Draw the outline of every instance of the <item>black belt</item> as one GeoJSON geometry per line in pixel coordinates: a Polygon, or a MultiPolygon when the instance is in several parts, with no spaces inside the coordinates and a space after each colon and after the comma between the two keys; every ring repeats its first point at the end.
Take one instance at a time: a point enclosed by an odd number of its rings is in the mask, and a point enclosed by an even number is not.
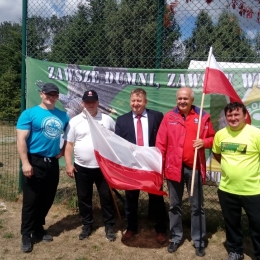
{"type": "Polygon", "coordinates": [[[43,158],[44,162],[51,162],[53,160],[59,160],[55,157],[48,157],[37,154],[34,154],[28,153],[28,157],[33,156],[34,156],[38,158],[43,158]]]}

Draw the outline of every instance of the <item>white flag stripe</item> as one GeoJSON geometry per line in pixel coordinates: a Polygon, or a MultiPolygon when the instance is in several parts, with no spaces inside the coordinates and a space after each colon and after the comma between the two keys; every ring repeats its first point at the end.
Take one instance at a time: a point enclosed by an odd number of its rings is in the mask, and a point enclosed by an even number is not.
{"type": "Polygon", "coordinates": [[[207,62],[206,64],[206,68],[209,67],[213,69],[216,69],[222,71],[222,69],[216,60],[212,52],[213,50],[213,49],[211,46],[210,49],[207,62]]]}
{"type": "Polygon", "coordinates": [[[210,60],[210,66],[209,67],[213,69],[216,69],[222,71],[222,69],[217,62],[213,54],[212,53],[210,60]]]}
{"type": "Polygon", "coordinates": [[[94,120],[88,112],[87,114],[94,147],[95,150],[99,152],[100,155],[107,159],[125,167],[149,171],[154,171],[161,174],[162,164],[162,157],[160,152],[158,148],[154,147],[150,147],[138,146],[127,141],[101,125],[94,120]]]}

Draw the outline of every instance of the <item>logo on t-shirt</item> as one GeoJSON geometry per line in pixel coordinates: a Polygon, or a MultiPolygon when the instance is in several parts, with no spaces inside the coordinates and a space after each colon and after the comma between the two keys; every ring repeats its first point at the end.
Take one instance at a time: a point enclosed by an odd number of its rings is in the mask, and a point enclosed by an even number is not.
{"type": "Polygon", "coordinates": [[[232,153],[234,153],[239,152],[237,153],[245,154],[247,150],[247,146],[246,144],[232,143],[226,142],[222,142],[221,145],[221,152],[232,153]]]}
{"type": "Polygon", "coordinates": [[[55,139],[59,138],[62,132],[63,126],[62,122],[59,118],[55,117],[46,117],[42,122],[42,129],[43,133],[46,137],[51,139],[55,139]]]}

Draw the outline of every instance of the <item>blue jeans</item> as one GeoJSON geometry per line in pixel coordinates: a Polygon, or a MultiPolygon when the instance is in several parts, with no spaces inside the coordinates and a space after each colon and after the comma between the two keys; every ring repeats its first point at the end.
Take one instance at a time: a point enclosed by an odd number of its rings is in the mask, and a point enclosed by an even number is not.
{"type": "Polygon", "coordinates": [[[168,190],[169,194],[170,202],[169,216],[170,226],[170,241],[179,244],[181,241],[183,236],[182,219],[182,210],[181,208],[182,204],[182,200],[184,189],[184,183],[186,186],[188,191],[190,204],[191,208],[191,237],[194,243],[194,247],[204,247],[204,240],[206,231],[205,216],[203,205],[204,200],[203,197],[202,181],[200,173],[197,169],[195,175],[194,188],[192,198],[190,195],[192,175],[192,169],[187,166],[183,164],[182,169],[182,174],[181,183],[167,179],[168,190]]]}

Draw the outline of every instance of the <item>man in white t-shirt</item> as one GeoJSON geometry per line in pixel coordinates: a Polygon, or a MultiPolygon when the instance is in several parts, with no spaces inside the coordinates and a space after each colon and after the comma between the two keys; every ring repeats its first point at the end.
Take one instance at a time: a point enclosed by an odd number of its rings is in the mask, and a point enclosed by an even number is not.
{"type": "Polygon", "coordinates": [[[114,241],[116,237],[112,228],[114,224],[113,202],[109,187],[100,169],[95,157],[93,144],[86,113],[86,109],[94,119],[108,129],[114,131],[115,127],[115,123],[111,117],[98,111],[98,94],[93,89],[85,92],[82,98],[82,102],[83,112],[71,119],[65,133],[64,138],[66,142],[65,145],[65,151],[64,155],[66,163],[66,172],[71,178],[75,177],[78,199],[79,212],[82,218],[82,223],[83,225],[81,233],[79,235],[79,239],[82,240],[86,238],[91,234],[93,222],[92,209],[93,182],[96,186],[99,194],[103,220],[105,227],[106,238],[110,241],[114,241]],[[74,166],[72,160],[72,155],[74,151],[74,166]]]}

